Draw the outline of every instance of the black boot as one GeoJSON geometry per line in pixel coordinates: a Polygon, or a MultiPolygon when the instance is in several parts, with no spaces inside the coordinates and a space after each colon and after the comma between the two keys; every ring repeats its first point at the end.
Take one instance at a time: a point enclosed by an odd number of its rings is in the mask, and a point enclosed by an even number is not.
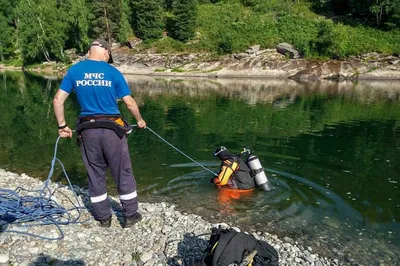
{"type": "Polygon", "coordinates": [[[142,217],[142,215],[138,212],[137,212],[132,216],[125,216],[123,222],[122,227],[125,228],[129,228],[136,224],[137,222],[141,221],[142,217]]]}
{"type": "Polygon", "coordinates": [[[106,228],[110,228],[111,226],[112,219],[111,216],[107,219],[103,220],[99,220],[100,226],[101,227],[106,228]]]}

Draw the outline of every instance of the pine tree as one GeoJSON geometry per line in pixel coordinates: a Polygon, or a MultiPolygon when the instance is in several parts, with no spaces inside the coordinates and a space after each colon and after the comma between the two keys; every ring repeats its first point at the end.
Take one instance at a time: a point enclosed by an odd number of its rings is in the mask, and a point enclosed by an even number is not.
{"type": "Polygon", "coordinates": [[[141,38],[146,41],[156,40],[162,37],[162,33],[165,26],[163,15],[163,4],[162,0],[133,0],[133,23],[137,36],[141,38]]]}
{"type": "Polygon", "coordinates": [[[0,0],[0,60],[3,61],[11,57],[16,47],[14,43],[15,39],[15,30],[16,26],[15,9],[19,1],[0,0]]]}
{"type": "Polygon", "coordinates": [[[69,48],[73,47],[74,48],[78,48],[82,52],[86,50],[90,42],[89,35],[88,37],[89,31],[89,22],[88,18],[90,13],[89,8],[85,0],[69,0],[62,6],[63,12],[67,15],[67,19],[70,27],[68,36],[69,36],[68,42],[69,48]]]}
{"type": "Polygon", "coordinates": [[[119,31],[120,21],[122,16],[123,0],[91,0],[91,8],[92,12],[91,21],[91,28],[92,30],[91,35],[96,38],[97,37],[102,37],[110,42],[119,35],[119,31]]]}
{"type": "Polygon", "coordinates": [[[132,28],[130,24],[129,19],[132,15],[132,12],[129,5],[129,0],[122,0],[121,2],[122,6],[121,10],[121,14],[119,22],[119,30],[117,36],[117,41],[121,43],[126,43],[133,34],[132,28]]]}
{"type": "Polygon", "coordinates": [[[194,37],[196,28],[197,8],[197,0],[176,0],[173,4],[173,16],[174,14],[173,22],[173,26],[171,32],[171,36],[175,39],[182,41],[186,41],[194,37]]]}
{"type": "Polygon", "coordinates": [[[3,61],[11,56],[13,48],[13,41],[12,43],[13,38],[12,38],[14,30],[11,26],[8,25],[7,19],[4,15],[0,13],[0,61],[3,61]]]}

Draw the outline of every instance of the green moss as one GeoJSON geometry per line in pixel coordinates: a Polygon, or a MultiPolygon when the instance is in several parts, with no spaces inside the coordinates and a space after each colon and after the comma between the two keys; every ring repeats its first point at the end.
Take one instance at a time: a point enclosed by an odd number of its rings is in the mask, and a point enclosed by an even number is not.
{"type": "Polygon", "coordinates": [[[141,253],[137,252],[135,252],[131,254],[132,261],[138,262],[139,260],[140,262],[140,257],[141,253]]]}
{"type": "Polygon", "coordinates": [[[177,73],[185,72],[185,70],[181,68],[177,67],[175,68],[174,68],[170,71],[173,72],[179,72],[177,73]]]}

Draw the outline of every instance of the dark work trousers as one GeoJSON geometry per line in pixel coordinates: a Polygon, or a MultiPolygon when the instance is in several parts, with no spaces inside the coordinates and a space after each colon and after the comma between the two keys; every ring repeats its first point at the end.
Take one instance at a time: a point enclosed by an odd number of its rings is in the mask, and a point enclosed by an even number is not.
{"type": "Polygon", "coordinates": [[[94,129],[86,129],[81,132],[81,143],[80,147],[84,163],[86,167],[88,175],[88,182],[89,192],[95,220],[103,220],[109,218],[111,215],[110,203],[107,196],[106,172],[108,167],[117,186],[123,213],[124,216],[133,216],[137,211],[138,207],[138,203],[136,187],[136,183],[132,171],[131,163],[126,136],[120,139],[116,133],[111,129],[98,128],[94,129]]]}

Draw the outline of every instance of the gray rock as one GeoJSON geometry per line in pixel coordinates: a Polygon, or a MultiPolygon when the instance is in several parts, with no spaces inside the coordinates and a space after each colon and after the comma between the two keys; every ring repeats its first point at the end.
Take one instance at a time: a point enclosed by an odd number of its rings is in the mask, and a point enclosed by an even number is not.
{"type": "MultiPolygon", "coordinates": [[[[159,265],[184,265],[183,256],[185,261],[201,258],[206,247],[209,235],[194,237],[199,235],[210,233],[213,226],[221,226],[225,228],[233,228],[228,223],[212,224],[199,216],[188,214],[184,214],[174,210],[175,207],[164,203],[151,204],[147,203],[139,203],[139,209],[143,215],[143,221],[128,230],[123,230],[118,222],[113,222],[111,228],[104,229],[99,227],[93,219],[83,224],[73,224],[62,227],[65,237],[63,241],[39,241],[35,238],[18,235],[8,235],[4,233],[0,235],[1,252],[0,263],[4,261],[9,264],[18,265],[21,260],[27,266],[31,266],[30,262],[34,261],[41,265],[45,263],[55,266],[60,265],[116,265],[148,266],[159,265]],[[38,252],[46,252],[43,258],[38,252]]],[[[298,244],[293,245],[293,239],[288,237],[281,239],[266,232],[248,230],[248,234],[265,241],[272,245],[279,252],[282,265],[313,265],[316,260],[316,265],[335,265],[334,261],[326,259],[321,259],[317,256],[298,244]]],[[[28,177],[21,179],[14,175],[7,174],[0,177],[0,187],[13,189],[17,186],[34,188],[40,187],[41,181],[28,177]]],[[[38,226],[30,229],[29,233],[48,234],[56,234],[58,231],[38,226]]],[[[73,193],[59,184],[54,184],[61,188],[54,194],[61,193],[71,197],[73,193]]],[[[85,219],[91,217],[90,213],[83,212],[85,219]]],[[[70,202],[66,200],[61,204],[67,207],[70,202]]],[[[82,201],[87,200],[87,196],[81,199],[82,201]]],[[[59,200],[66,196],[58,196],[59,200]]],[[[117,198],[110,197],[117,202],[117,198]]]]}
{"type": "Polygon", "coordinates": [[[239,60],[249,57],[248,53],[239,53],[237,54],[233,54],[232,56],[234,59],[239,60]]]}
{"type": "Polygon", "coordinates": [[[18,265],[21,266],[35,266],[35,263],[32,262],[28,260],[26,260],[22,262],[18,265]]]}
{"type": "Polygon", "coordinates": [[[3,253],[4,254],[0,254],[0,263],[7,263],[9,260],[9,256],[8,255],[3,253]]]}
{"type": "Polygon", "coordinates": [[[309,256],[307,256],[306,259],[308,262],[313,263],[314,263],[315,260],[314,259],[311,255],[309,256]]]}
{"type": "Polygon", "coordinates": [[[292,59],[300,58],[301,56],[299,51],[295,49],[296,48],[292,45],[287,43],[279,43],[277,46],[277,52],[278,52],[284,55],[287,55],[292,59]]]}
{"type": "Polygon", "coordinates": [[[144,252],[144,253],[140,255],[140,260],[144,262],[146,262],[152,258],[152,253],[148,252],[144,252]]]}

